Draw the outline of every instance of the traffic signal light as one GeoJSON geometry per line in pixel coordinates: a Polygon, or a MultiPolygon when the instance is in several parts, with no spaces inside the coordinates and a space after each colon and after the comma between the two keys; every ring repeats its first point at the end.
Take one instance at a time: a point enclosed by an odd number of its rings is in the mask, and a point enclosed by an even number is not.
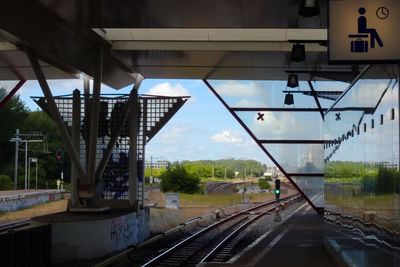
{"type": "Polygon", "coordinates": [[[275,195],[278,196],[280,195],[280,181],[281,180],[277,179],[275,181],[275,195]]]}
{"type": "Polygon", "coordinates": [[[56,158],[58,162],[58,163],[62,164],[63,162],[63,151],[60,147],[58,150],[57,148],[56,154],[56,158]]]}

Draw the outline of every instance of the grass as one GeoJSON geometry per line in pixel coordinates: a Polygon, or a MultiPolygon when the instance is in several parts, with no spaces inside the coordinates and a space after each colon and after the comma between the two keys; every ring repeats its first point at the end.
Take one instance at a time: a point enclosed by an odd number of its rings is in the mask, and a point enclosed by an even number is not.
{"type": "MultiPolygon", "coordinates": [[[[165,231],[173,227],[177,226],[180,222],[184,222],[191,218],[193,218],[205,214],[229,204],[242,202],[242,194],[218,195],[188,194],[179,193],[179,210],[163,209],[150,209],[150,228],[152,233],[157,233],[165,231]]],[[[263,193],[259,194],[251,194],[247,195],[251,202],[258,202],[273,199],[273,194],[267,193],[263,193]]],[[[160,207],[163,207],[164,203],[160,203],[160,207]]]]}
{"type": "Polygon", "coordinates": [[[340,183],[357,184],[361,184],[362,182],[362,177],[353,177],[349,178],[325,178],[325,183],[340,183]]]}
{"type": "Polygon", "coordinates": [[[379,214],[386,217],[390,218],[396,213],[399,208],[399,202],[400,202],[398,194],[388,194],[390,195],[366,196],[345,196],[329,195],[325,195],[326,203],[332,204],[339,208],[351,209],[368,211],[369,210],[375,211],[379,214]]]}
{"type": "MultiPolygon", "coordinates": [[[[231,194],[227,195],[223,194],[219,195],[212,195],[190,194],[184,194],[180,193],[179,196],[180,207],[191,206],[222,206],[233,203],[237,203],[242,201],[242,194],[231,194]]],[[[260,193],[258,194],[250,194],[245,196],[249,196],[249,200],[255,202],[264,201],[274,196],[273,193],[260,193]]]]}
{"type": "Polygon", "coordinates": [[[236,179],[225,178],[227,179],[223,178],[208,178],[202,177],[201,179],[200,177],[200,182],[206,182],[210,181],[217,182],[231,182],[236,179]]]}
{"type": "Polygon", "coordinates": [[[191,194],[184,194],[180,193],[179,198],[180,206],[216,206],[214,205],[221,206],[226,205],[232,203],[240,202],[242,200],[242,196],[238,194],[222,195],[213,195],[191,194]]]}

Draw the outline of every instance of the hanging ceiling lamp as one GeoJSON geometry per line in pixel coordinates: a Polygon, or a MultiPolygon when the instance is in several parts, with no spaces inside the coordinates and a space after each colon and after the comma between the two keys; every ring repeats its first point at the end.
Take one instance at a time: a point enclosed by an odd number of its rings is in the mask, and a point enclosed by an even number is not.
{"type": "Polygon", "coordinates": [[[294,99],[292,94],[291,93],[287,93],[285,96],[284,103],[286,105],[293,105],[294,103],[294,99]]]}
{"type": "Polygon", "coordinates": [[[303,0],[298,14],[304,17],[311,17],[315,16],[320,15],[320,12],[318,0],[303,0]]]}
{"type": "Polygon", "coordinates": [[[304,61],[306,58],[305,49],[305,45],[298,44],[294,44],[292,48],[291,55],[291,61],[298,62],[304,61]]]}
{"type": "Polygon", "coordinates": [[[291,73],[293,74],[289,74],[288,79],[287,86],[291,88],[294,88],[299,86],[298,77],[298,76],[299,75],[291,73]]]}

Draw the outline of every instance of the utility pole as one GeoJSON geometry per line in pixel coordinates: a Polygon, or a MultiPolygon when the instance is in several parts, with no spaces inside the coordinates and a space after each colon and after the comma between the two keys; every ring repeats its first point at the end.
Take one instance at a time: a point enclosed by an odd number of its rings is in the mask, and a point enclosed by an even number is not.
{"type": "Polygon", "coordinates": [[[18,150],[20,143],[25,143],[25,190],[27,190],[27,182],[28,175],[27,171],[28,163],[28,143],[35,142],[43,142],[43,139],[41,140],[30,140],[29,138],[35,136],[39,136],[43,138],[42,134],[21,134],[19,133],[19,129],[16,129],[16,137],[9,140],[16,143],[15,167],[14,178],[14,190],[18,189],[17,188],[18,167],[18,150]],[[19,137],[21,136],[26,136],[27,138],[28,139],[23,140],[19,137]]]}
{"type": "Polygon", "coordinates": [[[28,143],[26,141],[25,144],[25,190],[27,190],[27,163],[28,159],[27,154],[27,147],[28,143]]]}
{"type": "Polygon", "coordinates": [[[29,156],[28,163],[28,181],[27,185],[28,183],[27,189],[30,189],[30,178],[31,174],[30,176],[31,172],[31,167],[30,169],[31,165],[31,159],[29,156]]]}
{"type": "Polygon", "coordinates": [[[21,141],[20,137],[19,136],[19,129],[16,129],[16,137],[10,140],[14,140],[15,144],[15,164],[14,181],[14,190],[17,190],[17,185],[18,167],[18,153],[19,141],[21,141]]]}
{"type": "Polygon", "coordinates": [[[152,182],[153,183],[152,168],[153,168],[152,155],[151,156],[150,171],[151,171],[149,181],[151,186],[152,182]]]}
{"type": "Polygon", "coordinates": [[[36,183],[35,188],[37,191],[37,187],[38,173],[38,159],[37,158],[35,159],[36,165],[36,183]]]}

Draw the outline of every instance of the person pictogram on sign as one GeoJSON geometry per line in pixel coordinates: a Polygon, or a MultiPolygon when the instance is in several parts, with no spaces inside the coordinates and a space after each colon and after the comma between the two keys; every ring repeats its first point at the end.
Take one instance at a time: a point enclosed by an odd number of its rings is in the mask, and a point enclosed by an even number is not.
{"type": "Polygon", "coordinates": [[[375,48],[375,40],[377,41],[379,46],[383,48],[383,44],[380,38],[378,33],[377,33],[376,29],[372,28],[367,28],[367,20],[365,16],[363,16],[366,12],[365,8],[361,7],[360,9],[359,7],[359,14],[361,15],[358,19],[358,33],[369,33],[370,35],[371,48],[375,48]]]}
{"type": "Polygon", "coordinates": [[[368,52],[368,46],[369,48],[368,40],[363,40],[363,38],[368,38],[369,36],[370,40],[371,48],[375,48],[375,40],[381,48],[382,46],[383,48],[383,43],[379,35],[376,30],[377,29],[371,28],[367,28],[367,19],[364,15],[366,12],[365,8],[361,7],[360,7],[358,11],[361,16],[358,19],[358,34],[347,36],[350,38],[358,38],[355,40],[351,41],[351,52],[356,53],[364,53],[368,52]]]}

